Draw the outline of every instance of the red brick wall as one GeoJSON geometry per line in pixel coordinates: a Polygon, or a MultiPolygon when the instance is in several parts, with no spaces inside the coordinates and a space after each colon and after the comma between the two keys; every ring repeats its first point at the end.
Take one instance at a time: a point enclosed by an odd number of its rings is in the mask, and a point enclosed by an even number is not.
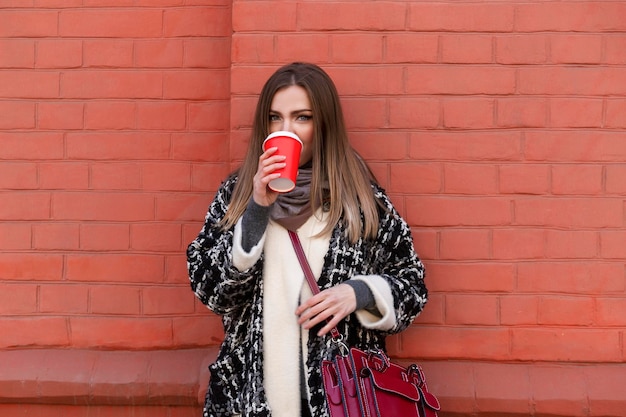
{"type": "MultiPolygon", "coordinates": [[[[438,1],[434,2],[396,1],[14,0],[0,3],[0,335],[1,349],[161,350],[216,346],[221,336],[220,321],[193,299],[187,283],[184,249],[199,229],[207,205],[221,179],[243,156],[257,94],[268,75],[282,64],[297,60],[317,62],[332,75],[342,96],[351,137],[414,230],[417,248],[426,263],[431,302],[413,327],[390,342],[393,356],[425,363],[433,391],[441,397],[446,415],[488,412],[510,415],[622,415],[626,406],[621,388],[626,381],[624,334],[626,311],[626,3],[619,1],[438,1]]],[[[204,373],[193,383],[206,384],[204,373]]]]}

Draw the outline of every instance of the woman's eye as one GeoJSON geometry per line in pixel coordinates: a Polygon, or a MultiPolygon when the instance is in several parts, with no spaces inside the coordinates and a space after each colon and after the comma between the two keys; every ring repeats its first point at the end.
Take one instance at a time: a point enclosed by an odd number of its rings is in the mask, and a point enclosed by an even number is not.
{"type": "Polygon", "coordinates": [[[303,121],[307,121],[312,119],[312,116],[310,115],[299,115],[298,118],[298,120],[303,121]]]}
{"type": "Polygon", "coordinates": [[[274,122],[280,120],[279,116],[277,115],[270,115],[269,117],[269,121],[272,122],[274,122]]]}

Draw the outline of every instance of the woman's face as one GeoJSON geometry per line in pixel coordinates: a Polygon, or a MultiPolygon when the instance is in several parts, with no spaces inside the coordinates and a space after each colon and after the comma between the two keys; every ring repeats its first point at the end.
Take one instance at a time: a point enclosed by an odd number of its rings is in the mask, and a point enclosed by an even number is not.
{"type": "Polygon", "coordinates": [[[303,146],[299,163],[299,166],[303,165],[310,161],[312,156],[312,144],[314,132],[314,125],[313,114],[309,98],[306,90],[299,86],[293,85],[277,91],[274,96],[271,103],[269,119],[270,133],[278,131],[286,131],[294,133],[302,140],[303,146]]]}

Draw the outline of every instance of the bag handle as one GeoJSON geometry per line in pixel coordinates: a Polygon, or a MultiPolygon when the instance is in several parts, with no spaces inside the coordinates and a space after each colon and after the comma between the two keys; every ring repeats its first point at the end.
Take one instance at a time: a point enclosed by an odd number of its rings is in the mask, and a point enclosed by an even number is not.
{"type": "MultiPolygon", "coordinates": [[[[289,230],[288,231],[289,236],[295,251],[296,255],[304,273],[306,279],[311,290],[314,295],[321,292],[309,264],[301,244],[299,237],[296,232],[289,230]]],[[[332,338],[336,341],[342,341],[342,336],[335,326],[330,330],[332,338]]]]}

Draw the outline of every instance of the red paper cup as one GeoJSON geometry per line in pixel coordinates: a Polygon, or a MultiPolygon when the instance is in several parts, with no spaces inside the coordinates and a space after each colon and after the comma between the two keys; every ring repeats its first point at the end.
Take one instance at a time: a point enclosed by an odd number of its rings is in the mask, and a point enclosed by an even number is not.
{"type": "Polygon", "coordinates": [[[274,155],[284,155],[288,158],[284,161],[286,165],[284,168],[274,171],[274,173],[279,173],[281,177],[270,181],[268,187],[274,191],[283,193],[288,192],[294,189],[297,175],[301,151],[303,146],[302,142],[298,136],[290,132],[284,131],[278,131],[271,134],[263,141],[263,150],[274,147],[278,148],[274,155]]]}

